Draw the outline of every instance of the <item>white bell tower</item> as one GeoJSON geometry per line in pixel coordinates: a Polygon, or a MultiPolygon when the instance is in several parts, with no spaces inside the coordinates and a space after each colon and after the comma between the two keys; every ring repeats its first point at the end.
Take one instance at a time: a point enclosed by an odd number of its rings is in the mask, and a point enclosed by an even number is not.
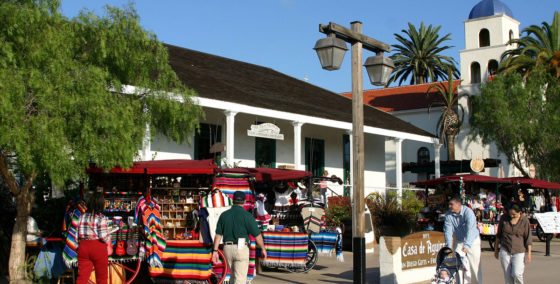
{"type": "Polygon", "coordinates": [[[462,82],[462,86],[466,87],[464,91],[470,94],[475,94],[480,83],[487,81],[489,75],[495,74],[503,52],[514,47],[506,45],[510,39],[519,37],[519,22],[514,19],[511,11],[505,4],[498,0],[483,0],[474,6],[469,15],[469,19],[464,21],[465,29],[465,49],[460,51],[460,66],[462,82]],[[472,88],[467,88],[470,84],[472,88]]]}
{"type": "MultiPolygon", "coordinates": [[[[502,55],[506,50],[516,48],[512,46],[506,44],[510,39],[519,38],[519,22],[514,19],[512,11],[503,3],[498,0],[482,0],[471,9],[468,19],[464,21],[465,31],[465,49],[460,51],[460,68],[462,82],[458,89],[459,94],[480,95],[480,85],[488,80],[489,75],[493,75],[497,70],[502,55]]],[[[471,114],[467,97],[462,97],[459,102],[465,112],[464,121],[460,132],[455,142],[456,159],[492,158],[501,160],[500,165],[503,169],[505,177],[518,175],[515,168],[497,148],[496,145],[484,145],[479,137],[473,137],[469,135],[470,130],[469,119],[471,114]]],[[[496,177],[500,176],[500,168],[487,168],[484,173],[496,177]]]]}

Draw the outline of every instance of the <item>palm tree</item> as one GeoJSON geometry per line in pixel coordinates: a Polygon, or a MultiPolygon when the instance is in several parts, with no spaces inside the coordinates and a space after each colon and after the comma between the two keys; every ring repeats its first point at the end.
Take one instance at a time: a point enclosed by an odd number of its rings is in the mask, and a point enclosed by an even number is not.
{"type": "Polygon", "coordinates": [[[429,107],[429,112],[432,106],[442,106],[442,112],[437,124],[437,132],[440,138],[440,143],[447,142],[448,160],[455,160],[455,150],[454,146],[455,138],[458,133],[463,122],[464,115],[464,111],[462,106],[458,104],[458,100],[467,95],[458,95],[457,89],[460,84],[455,84],[453,77],[453,71],[450,67],[447,74],[448,78],[447,82],[439,82],[430,86],[427,90],[427,94],[430,94],[430,90],[436,89],[440,95],[438,100],[437,100],[429,107]],[[460,117],[455,107],[457,105],[461,112],[463,117],[460,117]]]}
{"type": "Polygon", "coordinates": [[[541,66],[545,68],[560,80],[560,13],[556,11],[551,25],[546,22],[542,22],[542,26],[532,25],[522,30],[526,35],[518,39],[511,39],[508,44],[517,44],[517,48],[503,52],[499,71],[505,73],[513,71],[517,71],[527,75],[531,70],[537,66],[541,66]]]}
{"type": "Polygon", "coordinates": [[[428,79],[433,82],[438,81],[439,78],[445,78],[447,68],[451,68],[455,77],[459,78],[460,74],[456,66],[456,62],[453,58],[439,54],[453,46],[440,46],[444,41],[451,40],[449,33],[440,38],[438,33],[442,26],[433,27],[430,24],[427,28],[422,21],[419,31],[413,24],[408,23],[409,29],[401,31],[406,35],[393,34],[400,43],[392,46],[397,52],[391,57],[395,65],[395,69],[387,85],[395,81],[399,80],[399,86],[410,76],[410,84],[421,84],[426,83],[428,79]]]}

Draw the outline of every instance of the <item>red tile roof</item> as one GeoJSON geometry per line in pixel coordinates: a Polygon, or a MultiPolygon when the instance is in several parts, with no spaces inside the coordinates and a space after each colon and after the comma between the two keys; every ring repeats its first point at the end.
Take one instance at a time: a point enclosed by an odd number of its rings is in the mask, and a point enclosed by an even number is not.
{"type": "MultiPolygon", "coordinates": [[[[428,88],[435,83],[428,83],[424,84],[403,86],[387,88],[373,89],[364,91],[364,103],[372,106],[387,112],[428,108],[429,106],[434,104],[437,100],[437,89],[432,89],[428,95],[427,92],[428,88]]],[[[349,93],[342,93],[342,95],[351,98],[353,94],[349,93]]],[[[455,85],[460,84],[460,80],[458,79],[454,81],[455,85]]]]}

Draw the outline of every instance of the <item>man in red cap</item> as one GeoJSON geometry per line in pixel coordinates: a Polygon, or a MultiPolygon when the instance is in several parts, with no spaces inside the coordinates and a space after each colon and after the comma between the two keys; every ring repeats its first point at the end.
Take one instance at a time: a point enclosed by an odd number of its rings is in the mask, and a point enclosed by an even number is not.
{"type": "Polygon", "coordinates": [[[219,218],[216,229],[216,235],[213,243],[212,262],[218,262],[218,254],[217,252],[222,239],[224,244],[224,253],[231,270],[231,276],[230,283],[237,284],[245,284],[246,282],[249,265],[249,235],[255,237],[256,243],[261,249],[261,257],[266,259],[267,255],[264,245],[263,239],[257,223],[252,215],[248,212],[244,210],[243,206],[245,203],[245,193],[238,191],[233,194],[233,204],[232,208],[222,213],[219,218]]]}

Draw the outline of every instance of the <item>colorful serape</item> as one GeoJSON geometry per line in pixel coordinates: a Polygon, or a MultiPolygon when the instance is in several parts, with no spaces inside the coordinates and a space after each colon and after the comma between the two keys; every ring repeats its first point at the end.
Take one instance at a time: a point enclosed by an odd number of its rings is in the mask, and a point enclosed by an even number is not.
{"type": "Polygon", "coordinates": [[[237,191],[241,191],[245,194],[246,198],[245,209],[250,209],[254,208],[255,198],[251,190],[249,182],[249,178],[247,175],[234,173],[228,173],[226,172],[216,177],[215,187],[219,188],[222,192],[226,194],[233,199],[233,194],[237,191]]]}
{"type": "Polygon", "coordinates": [[[333,251],[336,251],[337,258],[339,261],[343,261],[342,250],[342,240],[341,235],[337,232],[321,232],[317,233],[311,233],[311,239],[315,244],[317,248],[319,255],[326,255],[331,256],[333,251]]]}
{"type": "Polygon", "coordinates": [[[229,207],[233,204],[232,200],[227,194],[223,193],[220,189],[216,188],[213,191],[201,199],[201,202],[200,207],[203,208],[208,207],[212,208],[219,207],[229,207]]]}
{"type": "MultiPolygon", "coordinates": [[[[249,250],[249,266],[247,276],[247,280],[246,284],[250,284],[254,278],[256,270],[255,268],[256,266],[256,243],[255,238],[250,235],[249,236],[250,241],[249,250]]],[[[231,270],[227,269],[227,274],[224,280],[223,284],[229,284],[229,281],[231,277],[230,271],[231,270]]],[[[223,268],[214,268],[214,273],[218,275],[222,275],[223,271],[223,268]]]]}
{"type": "Polygon", "coordinates": [[[86,211],[86,207],[84,202],[79,202],[69,215],[69,221],[66,226],[67,231],[65,233],[66,237],[65,242],[66,244],[63,250],[63,259],[67,267],[71,268],[77,264],[77,251],[79,243],[78,228],[80,216],[86,211]]]}
{"type": "Polygon", "coordinates": [[[266,267],[298,268],[305,267],[308,248],[308,235],[305,233],[283,232],[270,232],[264,231],[262,234],[266,251],[267,251],[267,258],[260,260],[262,265],[266,267]]]}
{"type": "Polygon", "coordinates": [[[186,280],[190,283],[206,283],[212,274],[211,255],[212,247],[208,245],[194,241],[169,240],[161,258],[162,263],[162,267],[149,267],[149,275],[156,278],[158,283],[164,282],[173,283],[184,283],[186,280]]]}
{"type": "Polygon", "coordinates": [[[135,215],[135,220],[142,218],[142,222],[147,241],[146,242],[145,250],[148,264],[152,267],[162,267],[161,259],[162,253],[165,249],[166,245],[166,241],[162,231],[162,226],[160,217],[159,206],[153,199],[148,203],[143,196],[138,199],[135,215]]]}

